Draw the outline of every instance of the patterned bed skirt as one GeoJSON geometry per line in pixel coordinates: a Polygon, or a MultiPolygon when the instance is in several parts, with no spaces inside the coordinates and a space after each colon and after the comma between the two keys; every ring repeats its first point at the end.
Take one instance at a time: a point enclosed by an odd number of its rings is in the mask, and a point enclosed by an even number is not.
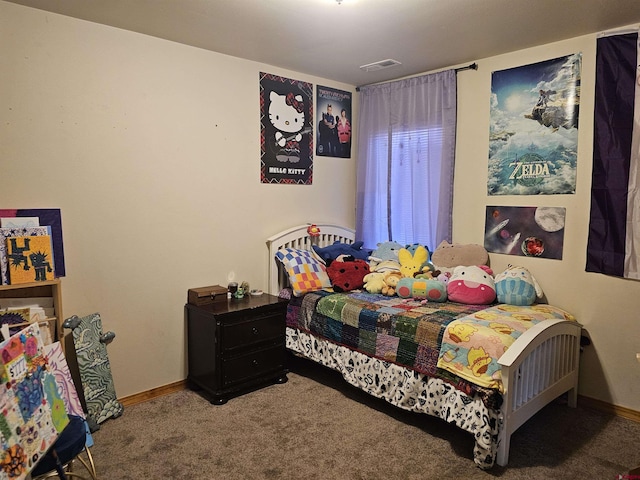
{"type": "Polygon", "coordinates": [[[383,399],[396,406],[409,411],[428,414],[445,420],[472,434],[475,438],[474,461],[480,468],[487,469],[493,466],[496,457],[498,433],[501,423],[501,415],[499,411],[488,408],[478,396],[470,397],[443,380],[426,376],[392,363],[370,357],[299,330],[287,327],[286,332],[286,345],[289,350],[339,372],[348,383],[378,398],[383,399]]]}

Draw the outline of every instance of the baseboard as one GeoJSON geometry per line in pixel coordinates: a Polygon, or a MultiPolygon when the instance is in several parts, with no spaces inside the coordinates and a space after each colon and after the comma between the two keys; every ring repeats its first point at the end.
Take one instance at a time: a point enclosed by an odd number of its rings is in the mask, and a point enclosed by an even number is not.
{"type": "Polygon", "coordinates": [[[583,407],[590,408],[625,418],[640,423],[640,412],[632,409],[611,404],[607,402],[589,397],[578,395],[578,404],[583,407]]]}
{"type": "Polygon", "coordinates": [[[125,407],[134,405],[140,403],[162,396],[182,390],[186,387],[187,382],[186,380],[182,380],[167,385],[155,388],[119,399],[120,403],[125,407]]]}

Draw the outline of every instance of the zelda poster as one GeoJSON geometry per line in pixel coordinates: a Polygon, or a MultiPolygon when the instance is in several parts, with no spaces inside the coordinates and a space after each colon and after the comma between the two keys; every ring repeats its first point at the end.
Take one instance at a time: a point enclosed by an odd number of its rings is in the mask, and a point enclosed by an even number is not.
{"type": "Polygon", "coordinates": [[[576,183],[577,150],[581,68],[581,53],[492,73],[488,181],[488,195],[575,194],[576,183]]]}
{"type": "Polygon", "coordinates": [[[260,73],[261,155],[261,183],[301,184],[306,185],[312,184],[313,140],[313,88],[312,84],[265,73],[260,73]]]}

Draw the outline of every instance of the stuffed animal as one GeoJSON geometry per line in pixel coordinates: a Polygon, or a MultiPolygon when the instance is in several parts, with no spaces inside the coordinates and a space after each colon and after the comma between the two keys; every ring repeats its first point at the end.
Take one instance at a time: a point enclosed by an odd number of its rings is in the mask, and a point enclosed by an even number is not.
{"type": "MultiPolygon", "coordinates": [[[[431,263],[430,258],[431,253],[427,246],[423,246],[427,252],[427,258],[425,262],[421,266],[421,271],[425,272],[426,271],[435,271],[435,266],[431,263]]],[[[418,243],[413,243],[415,244],[406,245],[404,248],[408,250],[412,255],[415,255],[416,250],[422,245],[418,243]]]]}
{"type": "Polygon", "coordinates": [[[366,261],[359,259],[355,259],[352,261],[334,261],[327,269],[327,273],[332,284],[334,291],[339,292],[345,292],[362,288],[364,284],[364,277],[370,273],[369,266],[366,261]]]}
{"type": "Polygon", "coordinates": [[[396,260],[385,260],[381,262],[376,264],[370,264],[370,270],[372,271],[384,273],[389,272],[400,272],[400,263],[396,260]]]}
{"type": "Polygon", "coordinates": [[[402,276],[399,272],[389,271],[384,274],[384,285],[380,293],[386,296],[392,296],[396,295],[396,289],[399,282],[402,276]]]}
{"type": "Polygon", "coordinates": [[[445,284],[437,280],[428,278],[414,278],[404,277],[398,282],[397,291],[397,295],[402,298],[412,298],[418,300],[425,300],[437,302],[443,302],[447,300],[447,288],[445,284]]]}
{"type": "Polygon", "coordinates": [[[496,298],[496,294],[495,285],[491,269],[484,265],[482,266],[459,266],[455,268],[447,285],[447,291],[449,300],[460,303],[469,304],[491,304],[496,298]]]}
{"type": "Polygon", "coordinates": [[[447,272],[452,273],[455,267],[459,266],[486,265],[488,261],[488,252],[483,246],[476,244],[453,244],[443,241],[431,255],[431,262],[436,266],[434,267],[442,272],[447,272]]]}
{"type": "Polygon", "coordinates": [[[495,278],[495,286],[498,302],[512,305],[521,306],[531,305],[536,302],[536,298],[542,298],[543,294],[542,290],[538,283],[531,273],[524,267],[509,265],[505,271],[498,274],[495,278]]]}
{"type": "Polygon", "coordinates": [[[451,273],[449,272],[440,272],[439,270],[436,272],[439,272],[437,276],[436,277],[437,280],[445,284],[446,285],[448,284],[451,277],[451,273]]]}
{"type": "Polygon", "coordinates": [[[369,272],[363,279],[364,283],[363,287],[367,292],[376,294],[381,293],[382,289],[386,286],[384,280],[385,274],[381,272],[369,272]]]}
{"type": "Polygon", "coordinates": [[[373,267],[382,262],[388,260],[398,262],[398,252],[403,247],[399,243],[392,241],[385,241],[377,244],[377,248],[372,252],[369,258],[369,262],[371,267],[373,267]]]}
{"type": "Polygon", "coordinates": [[[410,251],[405,248],[400,249],[398,253],[398,258],[401,266],[400,271],[403,277],[408,277],[412,278],[417,274],[422,273],[423,266],[428,260],[428,250],[420,244],[416,249],[414,254],[412,255],[410,251]]]}
{"type": "Polygon", "coordinates": [[[371,250],[363,249],[363,241],[358,241],[351,244],[343,243],[336,241],[331,245],[324,247],[319,247],[315,245],[312,246],[314,252],[320,257],[327,267],[341,255],[345,255],[354,257],[354,259],[367,260],[371,253],[371,250]]]}

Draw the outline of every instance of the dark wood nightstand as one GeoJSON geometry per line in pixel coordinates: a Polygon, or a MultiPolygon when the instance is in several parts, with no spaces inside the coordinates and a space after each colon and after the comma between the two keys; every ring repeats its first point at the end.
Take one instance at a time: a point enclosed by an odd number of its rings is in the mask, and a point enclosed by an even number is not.
{"type": "Polygon", "coordinates": [[[220,405],[226,403],[229,398],[272,383],[285,383],[287,380],[285,364],[285,319],[288,301],[266,294],[258,296],[246,296],[241,299],[227,299],[204,306],[186,304],[188,348],[188,381],[191,387],[204,389],[210,396],[211,403],[220,405]]]}

